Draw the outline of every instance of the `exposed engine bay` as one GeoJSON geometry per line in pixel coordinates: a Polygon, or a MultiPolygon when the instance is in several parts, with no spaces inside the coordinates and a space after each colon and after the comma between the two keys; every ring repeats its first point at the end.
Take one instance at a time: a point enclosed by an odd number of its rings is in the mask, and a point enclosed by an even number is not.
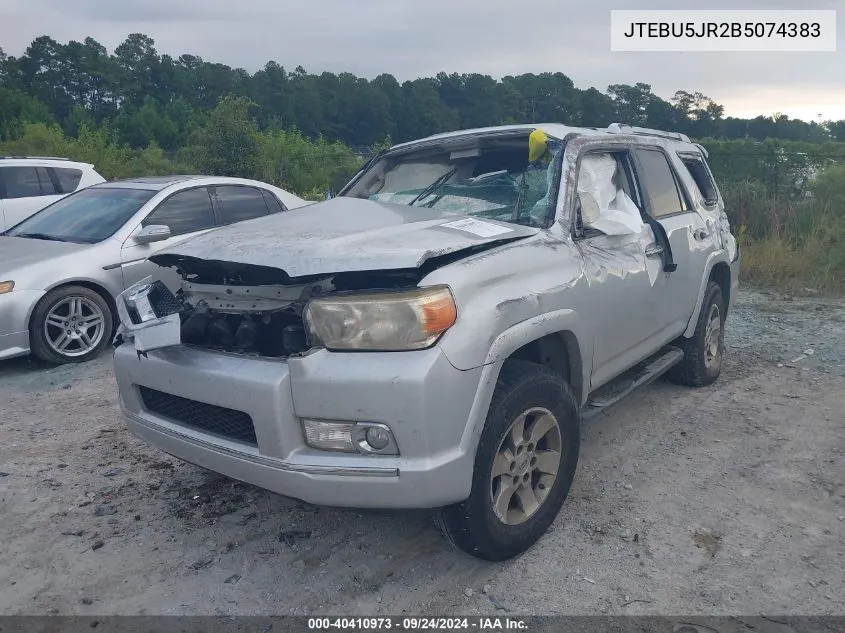
{"type": "Polygon", "coordinates": [[[181,340],[185,344],[198,346],[225,351],[273,357],[284,357],[303,352],[308,349],[302,311],[315,288],[311,286],[299,287],[260,286],[252,287],[205,286],[196,284],[186,283],[176,296],[180,303],[181,340]]]}
{"type": "MultiPolygon", "coordinates": [[[[420,279],[420,271],[395,271],[351,272],[295,279],[286,276],[283,271],[256,266],[199,260],[182,261],[176,267],[182,280],[180,289],[174,294],[160,281],[154,281],[145,293],[155,319],[178,314],[181,344],[234,353],[280,358],[301,354],[312,347],[303,319],[304,309],[310,299],[332,293],[359,290],[391,290],[414,287],[420,279]]],[[[144,320],[136,309],[129,307],[128,314],[132,323],[138,325],[144,320]]]]}

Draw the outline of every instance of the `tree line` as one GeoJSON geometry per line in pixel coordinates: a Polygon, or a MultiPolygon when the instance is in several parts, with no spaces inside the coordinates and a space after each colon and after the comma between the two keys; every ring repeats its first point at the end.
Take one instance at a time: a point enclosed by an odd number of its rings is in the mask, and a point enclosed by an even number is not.
{"type": "Polygon", "coordinates": [[[580,89],[561,71],[496,78],[480,74],[440,73],[436,76],[401,82],[388,73],[370,80],[347,73],[309,73],[299,65],[291,72],[272,60],[255,73],[185,54],[175,57],[157,52],[153,38],[138,33],[130,35],[111,53],[92,37],[63,44],[46,35],[36,38],[20,57],[7,56],[0,48],[0,141],[19,139],[28,123],[58,125],[67,136],[76,137],[82,128],[104,129],[115,143],[142,150],[153,144],[170,153],[189,144],[193,134],[205,126],[222,97],[233,96],[249,104],[249,114],[261,131],[295,130],[311,140],[321,137],[355,147],[409,140],[442,131],[507,123],[562,122],[578,126],[603,127],[614,121],[684,132],[693,137],[763,140],[772,138],[813,143],[845,140],[845,120],[820,122],[795,120],[783,115],[745,119],[724,116],[724,108],[700,92],[679,90],[668,101],[653,93],[648,83],[614,84],[602,91],[594,87],[580,89]]]}
{"type": "Polygon", "coordinates": [[[731,220],[743,246],[743,278],[784,287],[845,289],[845,121],[806,122],[782,116],[741,119],[724,116],[724,108],[699,92],[679,91],[667,101],[653,93],[649,84],[611,85],[603,92],[595,88],[578,89],[564,73],[525,74],[497,79],[482,74],[444,74],[401,83],[387,73],[370,80],[347,73],[308,74],[301,66],[289,72],[273,61],[254,73],[184,54],[176,59],[156,52],[152,38],[133,33],[112,54],[92,38],[61,44],[46,36],[38,37],[18,59],[0,53],[0,155],[62,155],[94,164],[107,179],[178,173],[199,173],[247,177],[270,182],[314,201],[345,184],[366,158],[383,146],[448,130],[510,123],[557,122],[600,128],[616,121],[685,132],[706,147],[731,220]]]}

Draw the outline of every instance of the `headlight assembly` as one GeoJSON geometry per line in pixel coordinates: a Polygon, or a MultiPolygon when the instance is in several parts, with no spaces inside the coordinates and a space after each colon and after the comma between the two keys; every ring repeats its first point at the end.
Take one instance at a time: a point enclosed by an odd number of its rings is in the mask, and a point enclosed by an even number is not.
{"type": "Polygon", "coordinates": [[[0,295],[12,292],[15,285],[14,281],[9,280],[0,282],[0,295]]]}
{"type": "Polygon", "coordinates": [[[310,300],[304,315],[312,344],[321,345],[330,350],[385,351],[400,351],[424,349],[434,344],[441,335],[455,323],[457,316],[456,304],[449,288],[443,285],[406,291],[375,293],[357,293],[324,297],[310,300]]]}
{"type": "Polygon", "coordinates": [[[163,282],[157,280],[151,283],[140,282],[130,288],[122,295],[131,323],[136,325],[159,319],[179,311],[180,307],[179,302],[163,282]]]}

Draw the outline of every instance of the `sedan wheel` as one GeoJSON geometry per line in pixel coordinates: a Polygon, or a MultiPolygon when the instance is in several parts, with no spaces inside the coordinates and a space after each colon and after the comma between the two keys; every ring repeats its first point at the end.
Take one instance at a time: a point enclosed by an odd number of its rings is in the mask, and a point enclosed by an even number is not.
{"type": "Polygon", "coordinates": [[[96,303],[85,297],[77,296],[70,296],[56,303],[51,309],[44,322],[45,337],[51,349],[57,353],[69,357],[82,356],[97,348],[104,335],[105,316],[102,310],[96,303]]]}
{"type": "Polygon", "coordinates": [[[80,286],[64,286],[49,292],[38,304],[33,312],[30,330],[30,341],[32,353],[43,360],[56,364],[86,361],[100,353],[108,343],[112,334],[113,318],[108,304],[100,294],[89,288],[80,286]]]}

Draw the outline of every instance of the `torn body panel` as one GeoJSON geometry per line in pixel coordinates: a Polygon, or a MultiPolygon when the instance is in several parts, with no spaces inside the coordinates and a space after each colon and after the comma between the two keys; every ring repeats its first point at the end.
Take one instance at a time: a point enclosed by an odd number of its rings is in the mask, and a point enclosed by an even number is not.
{"type": "Polygon", "coordinates": [[[151,258],[152,262],[164,266],[178,265],[189,260],[256,266],[281,270],[288,279],[338,272],[420,268],[430,259],[489,244],[495,245],[511,240],[529,237],[537,233],[539,229],[489,220],[478,220],[434,209],[376,202],[351,198],[335,198],[326,202],[241,223],[201,235],[169,248],[151,258]]]}
{"type": "MultiPolygon", "coordinates": [[[[181,341],[187,344],[227,351],[275,357],[285,357],[307,351],[311,347],[303,322],[303,311],[309,300],[334,292],[371,291],[389,291],[416,287],[424,276],[431,271],[466,257],[535,235],[537,231],[528,227],[510,226],[467,218],[455,220],[450,216],[433,227],[443,232],[440,239],[448,245],[434,249],[418,248],[414,239],[405,242],[406,248],[391,248],[381,241],[381,253],[364,253],[359,249],[347,250],[336,244],[332,262],[321,256],[322,267],[290,258],[287,239],[284,247],[271,250],[279,257],[271,257],[270,245],[279,243],[269,238],[261,242],[267,250],[260,252],[251,251],[248,262],[241,244],[233,241],[228,250],[219,243],[212,260],[199,256],[208,246],[184,245],[151,258],[154,263],[175,268],[183,279],[178,296],[181,306],[181,341]],[[365,262],[373,266],[384,264],[403,264],[393,269],[371,269],[365,262]],[[345,263],[358,256],[358,266],[345,263]]],[[[425,232],[430,223],[411,222],[399,227],[400,232],[425,232]]],[[[314,250],[330,250],[315,236],[314,250]]],[[[383,205],[362,201],[364,209],[383,205]]]]}
{"type": "MultiPolygon", "coordinates": [[[[692,196],[685,209],[650,217],[637,186],[581,186],[580,193],[595,192],[593,211],[617,213],[610,223],[591,222],[594,233],[578,232],[575,223],[579,160],[587,149],[625,150],[636,145],[659,147],[677,167],[674,151],[695,151],[690,144],[664,138],[559,130],[564,149],[556,157],[548,207],[555,215],[543,225],[502,220],[497,209],[447,213],[435,205],[461,187],[502,187],[500,154],[521,164],[526,158],[515,131],[484,164],[471,162],[486,150],[484,143],[461,142],[448,148],[444,168],[385,171],[391,202],[348,197],[206,233],[154,256],[154,263],[177,269],[182,279],[178,311],[154,322],[121,326],[136,346],[119,345],[115,357],[122,407],[134,431],[178,456],[245,481],[316,503],[397,508],[457,503],[471,494],[477,451],[501,370],[510,359],[542,363],[565,376],[583,407],[599,389],[678,341],[688,321],[696,319],[710,270],[731,260],[731,237],[721,209],[692,196]],[[234,411],[234,422],[254,425],[254,441],[247,446],[178,417],[180,411],[156,411],[146,402],[141,387],[159,392],[155,406],[169,396],[234,411]],[[377,455],[331,444],[343,428],[375,423],[390,431],[397,453],[377,455]],[[466,180],[437,190],[439,178],[465,166],[466,180]],[[424,201],[420,206],[395,204],[398,192],[424,201]],[[323,444],[308,443],[331,425],[337,425],[323,444]],[[672,248],[674,267],[668,266],[660,248],[672,248]]],[[[448,136],[418,142],[428,152],[441,152],[448,136]]],[[[380,174],[367,173],[350,185],[353,195],[380,174]]],[[[680,188],[691,191],[689,177],[677,168],[680,188]]],[[[395,154],[415,154],[414,143],[395,154]]],[[[733,289],[736,270],[727,272],[733,289]]]]}
{"type": "Polygon", "coordinates": [[[117,305],[122,322],[117,336],[122,340],[133,340],[135,348],[139,353],[183,343],[202,348],[268,357],[285,357],[307,351],[308,347],[302,317],[304,306],[311,297],[328,292],[333,288],[329,277],[309,284],[282,286],[237,286],[201,284],[184,281],[177,295],[163,299],[169,303],[172,298],[176,311],[144,322],[127,309],[127,298],[150,283],[148,278],[119,295],[117,305]]]}

